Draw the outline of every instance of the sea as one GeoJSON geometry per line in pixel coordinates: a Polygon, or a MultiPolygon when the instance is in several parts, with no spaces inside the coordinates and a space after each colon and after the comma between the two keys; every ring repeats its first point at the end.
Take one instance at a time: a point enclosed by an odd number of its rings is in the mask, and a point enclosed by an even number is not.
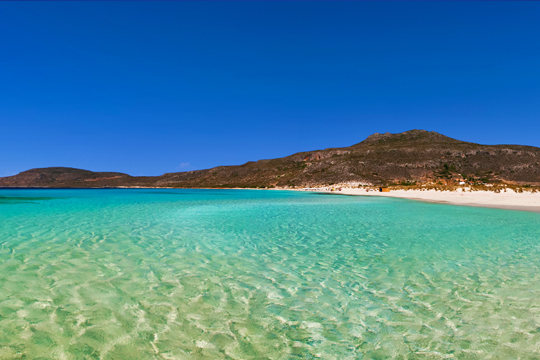
{"type": "Polygon", "coordinates": [[[401,199],[262,190],[109,189],[0,190],[0,359],[489,359],[540,359],[540,213],[427,203],[401,199]]]}

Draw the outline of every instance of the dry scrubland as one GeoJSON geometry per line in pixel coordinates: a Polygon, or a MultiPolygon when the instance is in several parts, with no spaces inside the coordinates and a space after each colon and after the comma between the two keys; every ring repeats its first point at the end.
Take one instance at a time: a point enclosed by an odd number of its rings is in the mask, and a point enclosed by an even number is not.
{"type": "Polygon", "coordinates": [[[424,184],[429,183],[452,184],[459,178],[477,184],[516,184],[524,189],[526,184],[540,186],[540,148],[516,145],[483,145],[456,140],[437,133],[420,130],[412,130],[398,134],[374,134],[357,144],[348,147],[302,152],[281,158],[250,162],[237,166],[221,166],[210,169],[166,174],[159,176],[132,176],[120,173],[96,172],[70,168],[45,168],[29,170],[14,176],[0,178],[0,187],[72,187],[89,188],[112,187],[166,187],[189,188],[293,188],[349,183],[382,185],[397,184],[424,184]]]}

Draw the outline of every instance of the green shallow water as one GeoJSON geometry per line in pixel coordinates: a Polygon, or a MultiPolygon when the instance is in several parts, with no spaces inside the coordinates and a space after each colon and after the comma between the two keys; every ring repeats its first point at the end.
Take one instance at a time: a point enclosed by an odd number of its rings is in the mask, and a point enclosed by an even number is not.
{"type": "Polygon", "coordinates": [[[540,359],[540,214],[535,213],[431,204],[396,199],[336,196],[274,191],[210,190],[0,190],[0,359],[387,359],[455,358],[460,359],[540,359]]]}

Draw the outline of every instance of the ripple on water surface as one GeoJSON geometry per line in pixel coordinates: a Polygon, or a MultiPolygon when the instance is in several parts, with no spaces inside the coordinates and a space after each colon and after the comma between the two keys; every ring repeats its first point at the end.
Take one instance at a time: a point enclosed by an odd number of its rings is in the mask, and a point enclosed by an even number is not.
{"type": "Polygon", "coordinates": [[[420,203],[405,200],[328,196],[273,191],[143,190],[0,190],[0,358],[127,359],[348,359],[419,358],[499,359],[540,357],[540,214],[420,203]]]}

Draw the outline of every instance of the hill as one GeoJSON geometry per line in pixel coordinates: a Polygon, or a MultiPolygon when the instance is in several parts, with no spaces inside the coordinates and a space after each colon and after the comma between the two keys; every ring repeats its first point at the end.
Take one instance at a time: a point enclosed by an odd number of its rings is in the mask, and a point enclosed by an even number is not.
{"type": "Polygon", "coordinates": [[[313,186],[343,183],[381,184],[430,181],[448,183],[464,178],[474,182],[523,184],[540,185],[540,148],[520,145],[482,145],[453,139],[438,133],[421,130],[413,130],[397,134],[373,134],[363,141],[349,147],[302,152],[281,158],[251,162],[237,166],[221,166],[210,169],[167,174],[153,177],[135,177],[120,173],[94,172],[70,168],[46,168],[29,170],[14,176],[0,178],[0,187],[110,187],[133,186],[164,187],[259,187],[313,186]]]}

